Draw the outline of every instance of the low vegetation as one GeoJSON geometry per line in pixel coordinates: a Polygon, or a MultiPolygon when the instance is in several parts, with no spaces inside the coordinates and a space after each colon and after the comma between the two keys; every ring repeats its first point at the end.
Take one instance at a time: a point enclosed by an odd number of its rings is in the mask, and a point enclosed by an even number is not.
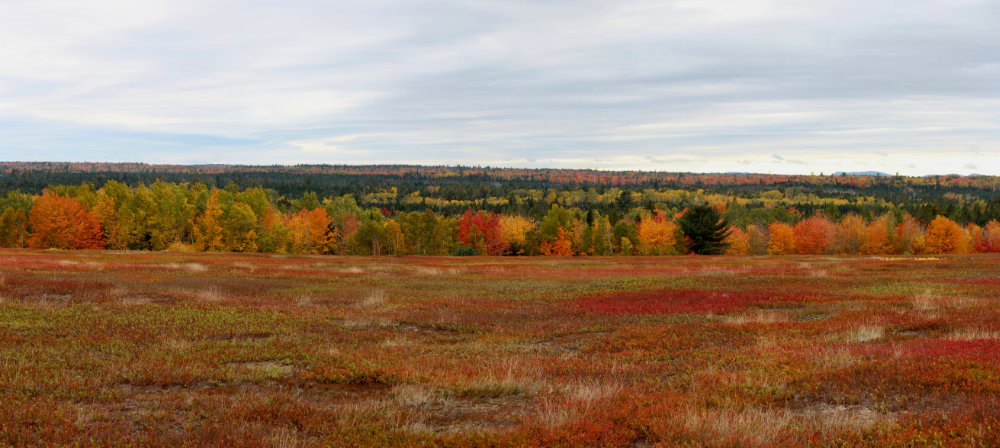
{"type": "Polygon", "coordinates": [[[0,254],[0,446],[432,446],[995,446],[1000,444],[1000,358],[999,256],[991,254],[932,256],[862,256],[554,258],[528,257],[337,257],[308,255],[6,250],[0,254]]]}

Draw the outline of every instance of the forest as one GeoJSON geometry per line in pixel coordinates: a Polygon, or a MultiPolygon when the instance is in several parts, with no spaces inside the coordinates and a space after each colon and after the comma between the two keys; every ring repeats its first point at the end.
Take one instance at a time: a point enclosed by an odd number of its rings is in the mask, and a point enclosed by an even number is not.
{"type": "Polygon", "coordinates": [[[692,253],[691,235],[679,225],[691,207],[706,206],[717,212],[726,228],[722,249],[729,255],[838,254],[928,254],[1000,251],[1000,180],[995,177],[928,177],[833,175],[703,174],[626,171],[504,169],[484,167],[353,166],[330,165],[269,167],[0,162],[0,246],[71,249],[212,251],[372,255],[663,255],[692,253]]]}

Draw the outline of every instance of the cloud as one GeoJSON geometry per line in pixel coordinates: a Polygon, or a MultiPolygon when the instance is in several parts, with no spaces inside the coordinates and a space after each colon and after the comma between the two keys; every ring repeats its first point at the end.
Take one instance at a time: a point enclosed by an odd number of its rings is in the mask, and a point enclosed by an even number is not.
{"type": "Polygon", "coordinates": [[[133,4],[105,0],[83,1],[0,2],[0,159],[198,161],[257,163],[448,163],[721,171],[827,172],[856,170],[857,163],[883,163],[904,173],[963,172],[973,153],[980,170],[1000,174],[1000,91],[995,83],[1000,41],[994,38],[998,7],[986,0],[843,1],[631,0],[610,3],[593,0],[534,2],[525,0],[316,2],[306,1],[157,0],[133,4]]]}

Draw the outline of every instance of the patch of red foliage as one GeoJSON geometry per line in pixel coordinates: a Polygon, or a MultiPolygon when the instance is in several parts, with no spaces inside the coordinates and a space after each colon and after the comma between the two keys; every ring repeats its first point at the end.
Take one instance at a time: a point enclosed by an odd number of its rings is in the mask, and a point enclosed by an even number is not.
{"type": "Polygon", "coordinates": [[[961,340],[939,339],[919,339],[915,340],[883,345],[864,346],[863,351],[867,354],[880,354],[887,358],[894,356],[901,356],[907,358],[931,358],[935,359],[946,358],[969,361],[985,364],[995,365],[1000,364],[1000,340],[992,339],[975,339],[961,340]]]}
{"type": "Polygon", "coordinates": [[[604,314],[676,314],[695,313],[700,314],[711,313],[720,314],[745,309],[753,306],[787,304],[803,301],[809,297],[805,294],[791,294],[761,291],[712,290],[691,288],[693,289],[666,289],[649,291],[619,292],[590,296],[577,299],[577,306],[585,311],[604,314]]]}

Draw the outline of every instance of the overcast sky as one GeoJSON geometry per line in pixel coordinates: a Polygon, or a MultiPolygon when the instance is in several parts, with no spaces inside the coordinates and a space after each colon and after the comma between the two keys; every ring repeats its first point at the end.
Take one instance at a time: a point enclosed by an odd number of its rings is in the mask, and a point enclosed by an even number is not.
{"type": "Polygon", "coordinates": [[[668,171],[810,173],[872,170],[904,174],[961,173],[1000,174],[1000,2],[968,0],[812,0],[790,1],[727,0],[641,1],[448,0],[280,1],[4,0],[0,2],[0,160],[133,161],[156,163],[342,164],[395,163],[664,170],[668,171]]]}

